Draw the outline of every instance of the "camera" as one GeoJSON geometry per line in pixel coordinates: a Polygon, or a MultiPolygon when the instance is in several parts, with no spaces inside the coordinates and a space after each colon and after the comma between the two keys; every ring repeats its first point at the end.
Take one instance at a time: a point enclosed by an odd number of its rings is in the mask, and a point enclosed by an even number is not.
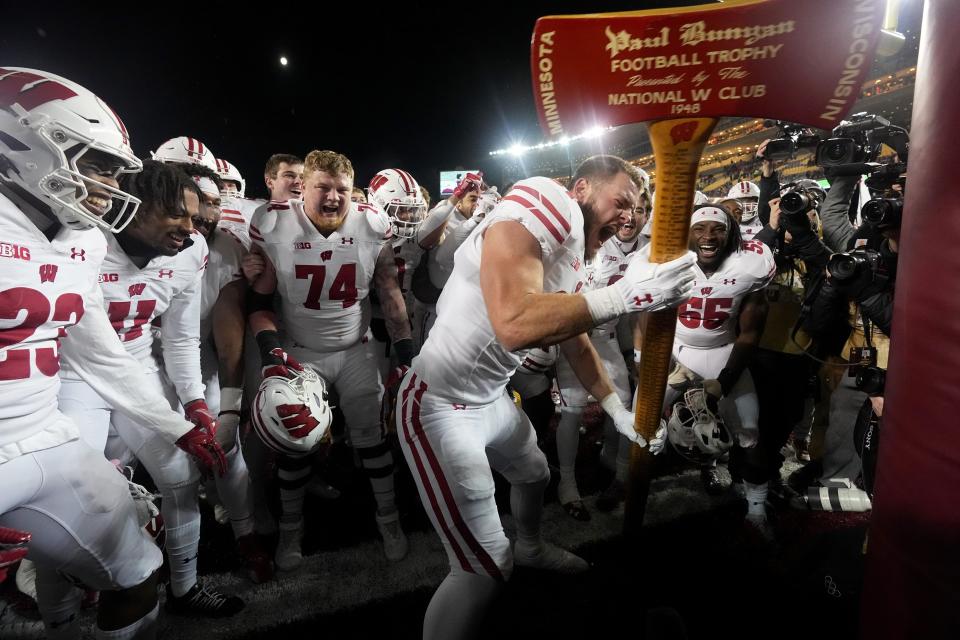
{"type": "Polygon", "coordinates": [[[903,201],[899,198],[874,198],[865,203],[861,211],[861,216],[865,222],[879,229],[899,229],[901,224],[902,219],[903,201]]]}
{"type": "Polygon", "coordinates": [[[806,148],[816,149],[822,138],[810,128],[795,124],[777,120],[765,120],[764,125],[768,127],[777,126],[779,130],[778,137],[769,141],[764,151],[764,158],[772,161],[785,160],[793,156],[796,151],[806,148]]]}
{"type": "Polygon", "coordinates": [[[885,384],[886,371],[880,367],[874,366],[867,366],[860,369],[855,378],[855,385],[857,389],[871,396],[882,396],[884,392],[885,384]]]}
{"type": "Polygon", "coordinates": [[[804,216],[810,211],[818,209],[825,199],[825,191],[816,181],[805,179],[784,186],[781,190],[780,209],[783,214],[792,218],[804,216]]]}
{"type": "Polygon", "coordinates": [[[827,264],[827,270],[832,280],[839,289],[865,278],[870,283],[887,281],[890,277],[888,266],[878,251],[871,249],[857,249],[846,253],[840,253],[832,255],[827,264]]]}
{"type": "Polygon", "coordinates": [[[818,143],[815,163],[824,168],[844,169],[855,170],[848,165],[858,165],[855,173],[870,173],[862,170],[862,164],[875,162],[880,152],[882,145],[886,144],[895,150],[901,160],[906,161],[909,147],[909,137],[905,129],[891,124],[889,120],[878,115],[861,112],[851,116],[849,120],[841,122],[832,132],[833,137],[818,143]]]}

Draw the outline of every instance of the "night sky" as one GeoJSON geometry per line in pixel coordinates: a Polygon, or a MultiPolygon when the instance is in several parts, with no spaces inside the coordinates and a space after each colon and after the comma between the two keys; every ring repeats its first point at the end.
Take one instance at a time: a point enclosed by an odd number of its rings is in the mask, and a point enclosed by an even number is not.
{"type": "Polygon", "coordinates": [[[521,138],[529,143],[543,139],[537,124],[529,71],[529,44],[535,21],[540,16],[701,4],[704,0],[625,1],[515,3],[501,7],[480,3],[448,3],[442,11],[414,10],[414,3],[393,3],[388,7],[365,3],[336,3],[356,8],[332,10],[327,3],[278,3],[262,2],[258,11],[235,12],[237,3],[101,3],[88,10],[48,3],[18,4],[16,12],[4,11],[0,26],[0,64],[46,70],[74,80],[95,92],[118,112],[129,128],[136,153],[142,157],[166,139],[179,135],[195,136],[242,171],[251,196],[265,196],[261,175],[265,159],[274,151],[304,155],[313,148],[328,148],[347,154],[355,165],[358,184],[364,185],[377,170],[394,166],[409,170],[436,195],[440,169],[493,168],[486,153],[521,138]],[[280,65],[281,54],[290,60],[287,68],[280,65]]]}

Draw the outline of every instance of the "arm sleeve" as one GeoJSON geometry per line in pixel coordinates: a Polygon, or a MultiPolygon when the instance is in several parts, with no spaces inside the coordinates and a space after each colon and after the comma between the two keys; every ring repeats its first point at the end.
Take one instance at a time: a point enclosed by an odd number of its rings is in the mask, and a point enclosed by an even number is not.
{"type": "MultiPolygon", "coordinates": [[[[162,316],[161,341],[164,365],[168,377],[174,385],[178,396],[184,405],[190,401],[204,398],[204,392],[200,364],[199,332],[201,303],[200,293],[204,268],[200,267],[192,283],[176,295],[162,316]]],[[[202,262],[206,263],[206,253],[202,262]]]]}
{"type": "Polygon", "coordinates": [[[825,245],[834,252],[843,252],[848,250],[849,244],[854,235],[855,231],[848,218],[848,214],[851,198],[857,186],[859,178],[855,176],[838,176],[832,181],[831,186],[821,210],[821,220],[823,227],[823,237],[825,245]]]}
{"type": "Polygon", "coordinates": [[[81,379],[97,391],[111,406],[139,424],[161,433],[172,444],[194,427],[178,413],[173,411],[165,398],[156,391],[155,385],[149,384],[143,372],[142,365],[125,350],[107,317],[100,287],[95,284],[85,298],[85,313],[79,323],[72,327],[60,353],[61,357],[81,379]]]}
{"type": "Polygon", "coordinates": [[[428,236],[435,231],[449,219],[454,209],[454,205],[449,202],[449,200],[444,200],[431,210],[427,215],[418,229],[416,239],[419,244],[428,236]]]}
{"type": "Polygon", "coordinates": [[[454,264],[454,255],[457,250],[477,226],[480,220],[475,217],[471,217],[447,233],[443,240],[434,251],[434,256],[437,264],[447,276],[452,272],[454,264]]]}

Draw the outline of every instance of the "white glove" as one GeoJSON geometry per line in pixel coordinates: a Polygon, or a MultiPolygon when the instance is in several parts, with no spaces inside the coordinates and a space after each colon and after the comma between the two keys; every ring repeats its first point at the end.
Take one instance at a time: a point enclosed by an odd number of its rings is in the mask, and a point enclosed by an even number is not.
{"type": "Polygon", "coordinates": [[[689,297],[695,276],[693,269],[697,255],[689,250],[681,257],[666,263],[656,264],[649,262],[650,244],[641,250],[631,255],[628,266],[621,278],[609,286],[591,291],[584,295],[594,322],[599,324],[629,312],[641,311],[648,312],[668,308],[683,302],[689,297]]]}
{"type": "MultiPolygon", "coordinates": [[[[644,437],[636,431],[634,426],[635,420],[634,413],[623,405],[615,393],[611,393],[602,400],[601,407],[611,417],[618,432],[632,442],[641,447],[647,447],[648,443],[644,437]]],[[[666,430],[665,425],[662,421],[654,437],[649,443],[649,451],[655,455],[662,451],[665,443],[666,430]]]]}

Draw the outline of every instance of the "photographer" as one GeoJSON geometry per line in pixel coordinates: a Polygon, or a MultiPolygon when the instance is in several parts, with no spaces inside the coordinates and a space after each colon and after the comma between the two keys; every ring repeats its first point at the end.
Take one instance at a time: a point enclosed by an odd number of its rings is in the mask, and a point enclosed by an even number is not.
{"type": "MultiPolygon", "coordinates": [[[[905,165],[895,161],[880,165],[874,163],[882,142],[892,143],[902,158],[906,158],[906,132],[874,116],[855,116],[854,122],[841,125],[833,134],[850,135],[825,141],[818,150],[818,159],[833,177],[830,192],[822,209],[824,242],[833,252],[817,291],[809,300],[810,308],[804,327],[817,342],[817,354],[828,359],[827,382],[832,389],[829,426],[826,436],[820,483],[825,486],[848,486],[859,479],[862,464],[855,448],[853,435],[859,423],[870,417],[868,407],[879,416],[882,412],[882,380],[889,346],[905,171],[905,165]],[[859,210],[865,223],[855,228],[849,215],[861,172],[870,173],[865,183],[874,195],[879,193],[859,210]]],[[[801,240],[809,249],[818,245],[815,236],[801,240]]]]}
{"type": "Polygon", "coordinates": [[[806,196],[799,199],[800,209],[787,216],[781,211],[780,186],[773,161],[763,156],[768,140],[758,148],[758,156],[763,160],[759,214],[764,227],[753,238],[770,247],[774,252],[777,268],[775,279],[764,291],[768,309],[767,321],[756,355],[749,367],[756,385],[760,409],[759,420],[760,436],[756,454],[744,460],[731,460],[731,473],[736,478],[742,475],[748,482],[769,481],[772,493],[782,493],[779,470],[784,460],[781,450],[795,429],[794,446],[798,459],[808,458],[810,415],[805,409],[807,399],[810,395],[811,363],[797,344],[805,345],[809,340],[804,336],[792,339],[793,329],[799,317],[807,286],[822,273],[829,254],[826,249],[814,250],[809,244],[811,238],[816,242],[816,235],[812,232],[817,220],[816,211],[823,199],[823,192],[816,183],[809,181],[787,186],[787,192],[806,196]],[[790,231],[798,226],[799,243],[790,231]]]}

